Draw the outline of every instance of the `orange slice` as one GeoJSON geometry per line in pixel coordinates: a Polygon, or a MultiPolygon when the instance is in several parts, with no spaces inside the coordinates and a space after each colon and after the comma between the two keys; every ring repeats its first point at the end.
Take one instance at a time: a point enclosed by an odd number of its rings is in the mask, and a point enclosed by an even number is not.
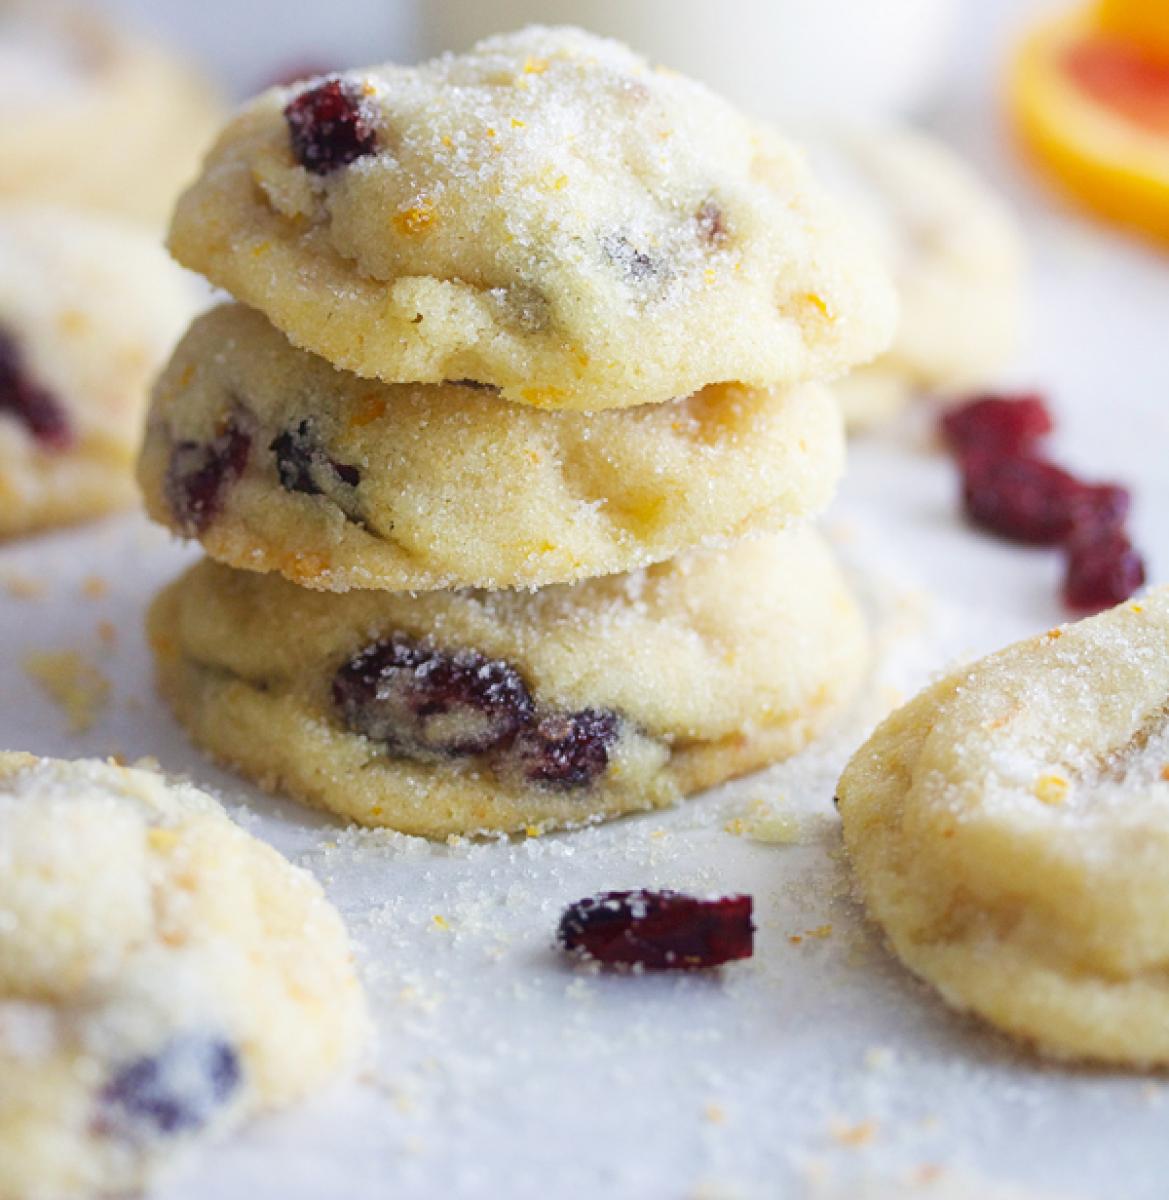
{"type": "Polygon", "coordinates": [[[1157,57],[1169,59],[1169,0],[1097,0],[1096,15],[1098,27],[1104,32],[1135,43],[1157,57]]]}
{"type": "MultiPolygon", "coordinates": [[[[1009,80],[1009,103],[1013,119],[1030,155],[1073,197],[1103,217],[1140,229],[1169,244],[1169,56],[1156,53],[1156,28],[1142,33],[1143,42],[1111,30],[1135,28],[1120,20],[1133,0],[1105,0],[1099,10],[1086,10],[1043,24],[1024,40],[1013,62],[1009,80]]],[[[1143,0],[1149,11],[1164,8],[1160,0],[1143,0]]],[[[1169,23],[1169,7],[1162,14],[1169,23]]],[[[1169,26],[1161,34],[1169,40],[1169,26]]]]}

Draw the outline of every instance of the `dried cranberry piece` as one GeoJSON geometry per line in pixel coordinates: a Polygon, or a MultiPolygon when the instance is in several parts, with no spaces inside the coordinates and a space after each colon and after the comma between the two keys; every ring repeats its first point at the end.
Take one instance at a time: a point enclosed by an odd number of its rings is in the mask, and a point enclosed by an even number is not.
{"type": "Polygon", "coordinates": [[[242,475],[249,459],[252,440],[251,435],[241,428],[235,418],[229,418],[220,434],[209,442],[182,441],[175,445],[166,473],[165,490],[169,504],[181,531],[188,536],[196,536],[205,531],[220,512],[228,488],[242,475]]]}
{"type": "Polygon", "coordinates": [[[352,83],[338,77],[330,77],[302,92],[285,107],[284,114],[289,130],[293,152],[301,165],[314,174],[325,175],[375,151],[377,138],[372,115],[360,89],[352,83]]]}
{"type": "Polygon", "coordinates": [[[1104,528],[1122,525],[1130,506],[1130,494],[1123,488],[1112,484],[1086,485],[1069,472],[1045,460],[1027,457],[988,458],[978,454],[967,457],[962,464],[964,476],[964,501],[967,513],[974,523],[1011,540],[1034,545],[1056,545],[1066,540],[1077,528],[1084,526],[1104,528]]]}
{"type": "Polygon", "coordinates": [[[548,714],[520,731],[511,749],[511,755],[526,780],[548,788],[569,790],[587,786],[605,772],[609,763],[609,749],[619,734],[619,718],[611,711],[587,709],[576,712],[548,714]]]}
{"type": "Polygon", "coordinates": [[[1038,394],[1029,393],[1016,396],[981,395],[945,412],[941,420],[941,433],[946,444],[961,458],[973,452],[983,453],[993,457],[1021,457],[1032,451],[1040,440],[1054,429],[1054,423],[1047,405],[1038,394]]]}
{"type": "Polygon", "coordinates": [[[221,1038],[187,1035],[171,1041],[159,1054],[137,1059],[121,1069],[100,1091],[97,1124],[101,1130],[131,1137],[173,1135],[192,1132],[204,1127],[239,1087],[243,1073],[239,1054],[231,1044],[221,1038]]]}
{"type": "Polygon", "coordinates": [[[19,344],[13,335],[7,331],[0,329],[0,412],[10,412],[23,424],[37,441],[49,449],[60,450],[67,449],[73,440],[73,433],[62,406],[52,394],[29,377],[19,344]]]}
{"type": "Polygon", "coordinates": [[[716,966],[753,955],[752,897],[743,894],[711,899],[702,899],[671,891],[636,890],[604,893],[578,901],[567,908],[558,927],[558,940],[565,949],[608,965],[639,966],[652,969],[679,969],[716,966]]]}
{"type": "Polygon", "coordinates": [[[281,484],[285,490],[313,494],[325,494],[334,478],[351,487],[358,486],[361,477],[359,469],[351,465],[340,463],[328,456],[315,434],[312,422],[305,418],[293,429],[285,430],[272,441],[269,447],[276,457],[277,469],[281,484]]]}
{"type": "Polygon", "coordinates": [[[1124,487],[1114,484],[1097,484],[1093,485],[1081,485],[1081,490],[1073,496],[1071,506],[1072,536],[1083,530],[1117,530],[1123,526],[1131,510],[1131,493],[1124,487]]]}
{"type": "Polygon", "coordinates": [[[450,655],[399,634],[371,644],[344,664],[333,679],[333,700],[347,726],[399,753],[423,759],[481,754],[507,743],[532,716],[534,703],[520,674],[508,664],[465,649],[450,655]]]}
{"type": "Polygon", "coordinates": [[[1071,474],[1046,461],[1021,457],[993,458],[973,457],[964,461],[964,502],[967,514],[975,524],[1011,540],[1034,545],[1057,545],[1068,536],[1074,526],[1074,510],[1084,487],[1071,474]]]}
{"type": "Polygon", "coordinates": [[[1076,532],[1068,543],[1063,595],[1065,602],[1070,608],[1085,612],[1100,611],[1125,601],[1144,585],[1146,579],[1145,564],[1121,528],[1087,527],[1076,532]]]}

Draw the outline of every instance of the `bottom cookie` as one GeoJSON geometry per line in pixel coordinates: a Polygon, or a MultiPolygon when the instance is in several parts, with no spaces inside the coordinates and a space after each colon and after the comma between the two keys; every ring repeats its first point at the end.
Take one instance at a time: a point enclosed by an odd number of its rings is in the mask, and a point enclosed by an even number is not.
{"type": "Polygon", "coordinates": [[[162,691],[196,742],[261,784],[356,821],[429,837],[563,827],[671,804],[682,796],[754,770],[800,750],[856,691],[867,667],[867,636],[862,617],[828,548],[813,531],[800,530],[695,553],[641,571],[536,591],[315,594],[277,578],[201,562],[156,598],[148,623],[162,691]]]}

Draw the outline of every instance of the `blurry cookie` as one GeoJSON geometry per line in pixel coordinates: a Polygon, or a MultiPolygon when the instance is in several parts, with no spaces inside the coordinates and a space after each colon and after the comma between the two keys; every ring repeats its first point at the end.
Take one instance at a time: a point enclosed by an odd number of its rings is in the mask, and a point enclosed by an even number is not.
{"type": "Polygon", "coordinates": [[[872,235],[894,279],[901,304],[900,321],[892,347],[872,365],[859,368],[835,385],[850,427],[861,427],[888,418],[920,391],[961,389],[987,381],[1013,353],[1021,337],[1024,283],[1021,235],[1004,204],[962,159],[940,141],[907,128],[888,126],[842,133],[810,142],[811,161],[822,179],[872,235]]]}
{"type": "Polygon", "coordinates": [[[46,0],[0,0],[0,93],[6,118],[0,126],[0,197],[99,209],[162,226],[180,190],[196,173],[201,154],[208,149],[224,116],[220,100],[194,72],[149,42],[113,27],[88,8],[46,0]]]}
{"type": "Polygon", "coordinates": [[[598,410],[671,400],[717,381],[769,386],[840,374],[886,347],[896,308],[889,282],[863,239],[855,237],[809,176],[799,153],[693,81],[649,66],[620,44],[570,29],[532,29],[483,42],[468,53],[408,68],[384,66],[268,91],[230,123],[175,213],[170,244],[179,259],[268,316],[292,341],[346,370],[391,382],[472,380],[497,386],[505,398],[544,408],[598,410]]]}
{"type": "Polygon", "coordinates": [[[70,763],[0,753],[0,1197],[135,1195],[192,1148],[223,1134],[253,1114],[307,1097],[353,1061],[366,1035],[365,1009],[342,922],[313,879],[233,824],[215,801],[189,785],[170,785],[154,773],[93,761],[70,763]]]}
{"type": "Polygon", "coordinates": [[[1169,1064],[1169,984],[1163,968],[1169,954],[1169,788],[1169,588],[1101,615],[1012,646],[935,684],[886,721],[848,765],[838,788],[845,843],[870,914],[886,931],[898,956],[957,1008],[968,1009],[1053,1055],[1121,1063],[1169,1064]]]}
{"type": "Polygon", "coordinates": [[[861,617],[826,546],[808,530],[740,542],[729,550],[697,552],[639,572],[536,591],[327,594],[303,590],[281,579],[202,562],[160,594],[148,623],[163,692],[198,744],[263,784],[362,823],[428,836],[560,827],[666,805],[683,796],[798,751],[852,695],[866,667],[867,638],[861,617]]]}
{"type": "Polygon", "coordinates": [[[133,503],[136,497],[133,473],[151,381],[197,306],[200,291],[145,232],[104,218],[59,210],[0,206],[0,537],[84,519],[133,503]]]}
{"type": "Polygon", "coordinates": [[[157,386],[139,475],[151,515],[182,534],[198,537],[216,560],[251,570],[277,570],[301,585],[333,590],[537,586],[635,568],[703,542],[781,526],[826,504],[841,473],[843,444],[836,404],[820,385],[773,391],[718,384],[668,404],[599,413],[547,412],[503,401],[491,390],[467,384],[387,385],[360,379],[292,346],[257,312],[232,304],[201,317],[183,341],[157,386]]]}

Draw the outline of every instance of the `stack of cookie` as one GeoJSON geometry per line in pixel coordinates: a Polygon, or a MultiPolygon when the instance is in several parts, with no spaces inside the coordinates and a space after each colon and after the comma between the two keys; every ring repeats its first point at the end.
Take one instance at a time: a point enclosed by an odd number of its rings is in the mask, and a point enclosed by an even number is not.
{"type": "Polygon", "coordinates": [[[426,835],[551,828],[661,805],[797,750],[855,688],[866,662],[864,625],[827,548],[802,523],[829,500],[843,464],[840,416],[822,381],[881,351],[895,324],[891,284],[810,181],[799,153],[693,82],[651,68],[624,47],[572,30],[530,29],[415,68],[384,67],[268,92],[229,125],[173,219],[172,251],[238,299],[196,321],[158,384],[139,476],[153,517],[202,544],[209,556],[157,599],[150,620],[163,691],[199,743],[263,783],[359,821],[426,835]]]}

